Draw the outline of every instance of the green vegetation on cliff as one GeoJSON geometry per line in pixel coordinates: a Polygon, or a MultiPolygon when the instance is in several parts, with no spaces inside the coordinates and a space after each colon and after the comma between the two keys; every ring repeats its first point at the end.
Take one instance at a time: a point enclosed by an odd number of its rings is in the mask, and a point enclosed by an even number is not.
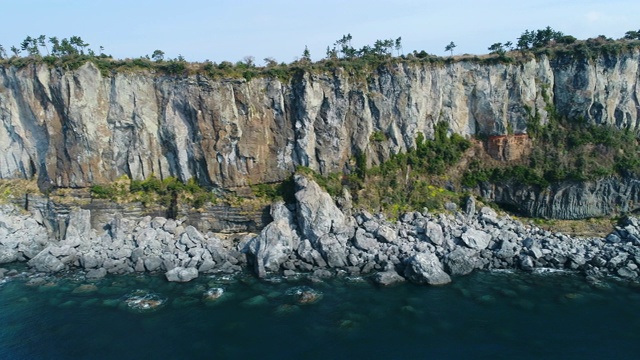
{"type": "Polygon", "coordinates": [[[256,77],[276,78],[286,82],[302,71],[315,72],[331,72],[342,68],[347,74],[363,77],[380,67],[398,63],[431,64],[442,64],[460,61],[470,61],[484,63],[511,63],[515,61],[526,61],[533,56],[546,55],[551,57],[572,56],[590,59],[600,55],[609,56],[640,47],[640,31],[628,31],[623,38],[616,40],[602,36],[585,40],[580,40],[547,27],[536,31],[527,30],[514,42],[510,41],[495,43],[489,47],[490,55],[471,55],[453,56],[452,50],[457,46],[452,42],[446,47],[446,51],[451,51],[451,56],[443,57],[430,54],[423,50],[402,54],[402,37],[395,39],[377,40],[372,44],[357,48],[351,47],[352,36],[347,34],[326,49],[326,58],[313,63],[306,47],[300,59],[289,64],[279,63],[274,58],[264,58],[264,66],[258,66],[254,58],[250,56],[234,63],[227,61],[216,63],[207,60],[201,63],[188,62],[182,56],[172,59],[165,59],[163,50],[155,50],[153,54],[131,59],[116,59],[104,53],[104,49],[101,45],[98,51],[91,49],[88,44],[78,36],[60,39],[43,35],[36,37],[27,36],[19,46],[11,46],[9,54],[4,46],[0,45],[0,63],[21,68],[31,64],[44,63],[50,66],[73,70],[90,61],[96,65],[104,76],[109,76],[114,73],[144,70],[171,75],[191,75],[198,74],[212,78],[231,78],[251,80],[256,77]]]}
{"type": "Polygon", "coordinates": [[[173,177],[169,177],[161,180],[154,176],[144,180],[132,180],[123,175],[119,180],[107,185],[95,185],[91,187],[91,193],[93,197],[101,199],[107,199],[119,202],[141,202],[144,206],[157,205],[165,207],[170,210],[175,208],[179,204],[187,204],[194,208],[201,208],[204,204],[215,202],[216,198],[213,193],[197,184],[193,178],[186,183],[184,183],[173,177]]]}
{"type": "Polygon", "coordinates": [[[549,121],[544,126],[540,126],[538,115],[532,115],[529,124],[529,135],[532,139],[532,150],[529,156],[515,164],[508,163],[493,167],[476,160],[472,161],[462,180],[462,184],[468,187],[475,187],[481,182],[512,182],[529,185],[547,186],[560,181],[578,181],[595,180],[606,176],[617,175],[624,176],[640,173],[640,146],[636,132],[626,129],[622,130],[610,125],[599,125],[587,123],[583,118],[568,119],[558,115],[553,106],[548,105],[549,121]]]}

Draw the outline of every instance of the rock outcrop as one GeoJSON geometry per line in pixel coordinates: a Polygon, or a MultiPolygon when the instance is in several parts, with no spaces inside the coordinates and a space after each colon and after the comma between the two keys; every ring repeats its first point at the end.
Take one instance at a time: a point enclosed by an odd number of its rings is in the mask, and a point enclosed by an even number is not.
{"type": "Polygon", "coordinates": [[[606,216],[611,214],[632,212],[640,208],[640,179],[632,177],[609,177],[598,180],[581,182],[567,181],[555,184],[544,188],[519,184],[482,184],[480,191],[481,195],[485,198],[518,210],[523,216],[562,219],[579,219],[606,216]]]}

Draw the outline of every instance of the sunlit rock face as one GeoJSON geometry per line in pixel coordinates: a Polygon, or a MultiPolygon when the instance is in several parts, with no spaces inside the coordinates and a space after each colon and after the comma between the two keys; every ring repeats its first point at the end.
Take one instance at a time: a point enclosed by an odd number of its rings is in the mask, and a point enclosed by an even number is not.
{"type": "Polygon", "coordinates": [[[122,175],[137,179],[174,176],[184,181],[194,177],[202,184],[227,188],[283,180],[300,164],[323,173],[343,170],[356,154],[366,154],[369,162],[375,164],[412,146],[418,133],[432,136],[436,122],[447,121],[450,131],[463,135],[497,135],[526,133],[527,120],[536,110],[543,124],[547,121],[546,104],[554,104],[560,114],[575,117],[581,116],[591,123],[637,128],[640,118],[639,51],[632,50],[615,57],[603,56],[590,61],[566,55],[551,59],[541,56],[521,63],[489,64],[471,60],[436,64],[399,63],[380,67],[366,74],[350,74],[340,69],[324,73],[299,73],[286,82],[269,78],[214,80],[199,75],[171,76],[142,71],[124,72],[105,76],[90,62],[73,71],[39,65],[0,67],[0,178],[38,178],[41,183],[65,187],[80,187],[112,181],[122,175]],[[370,141],[372,134],[384,134],[383,141],[370,141]]]}

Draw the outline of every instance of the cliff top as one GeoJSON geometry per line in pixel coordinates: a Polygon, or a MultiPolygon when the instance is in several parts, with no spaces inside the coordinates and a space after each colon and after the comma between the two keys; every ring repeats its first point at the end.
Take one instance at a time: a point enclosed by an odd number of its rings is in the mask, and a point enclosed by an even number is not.
{"type": "Polygon", "coordinates": [[[594,59],[601,56],[616,56],[640,48],[640,31],[628,31],[624,38],[615,40],[604,36],[582,40],[548,28],[536,31],[525,31],[518,40],[516,46],[510,41],[503,43],[496,43],[489,47],[490,53],[482,55],[465,54],[453,56],[453,49],[457,46],[452,42],[446,47],[447,51],[451,50],[451,56],[439,56],[430,54],[423,50],[400,55],[401,45],[401,38],[394,40],[378,40],[372,46],[366,45],[359,50],[350,46],[350,34],[335,42],[333,48],[327,47],[327,57],[316,62],[312,61],[306,49],[301,58],[291,63],[279,63],[272,58],[264,58],[265,66],[258,66],[253,57],[249,56],[235,63],[225,61],[218,63],[207,61],[200,63],[187,61],[181,56],[175,59],[164,59],[164,52],[157,50],[152,54],[133,59],[115,59],[101,51],[99,55],[91,50],[85,51],[86,44],[78,37],[72,37],[75,43],[63,38],[64,47],[55,37],[51,38],[52,48],[51,53],[42,35],[38,38],[27,37],[20,48],[11,47],[14,56],[8,57],[5,49],[0,44],[0,66],[21,68],[34,64],[46,64],[51,67],[74,70],[90,61],[99,68],[103,76],[109,76],[116,73],[146,71],[167,75],[176,75],[185,76],[199,74],[215,79],[225,78],[250,80],[255,77],[277,78],[286,82],[301,71],[320,72],[332,72],[338,69],[343,69],[350,75],[362,75],[379,67],[402,63],[438,66],[460,62],[468,62],[486,64],[500,64],[523,63],[542,56],[546,56],[552,59],[569,56],[586,59],[594,59]],[[29,52],[27,56],[20,56],[21,50],[29,52]],[[47,55],[41,55],[41,48],[46,49],[47,55]],[[397,56],[392,55],[396,49],[397,56]]]}

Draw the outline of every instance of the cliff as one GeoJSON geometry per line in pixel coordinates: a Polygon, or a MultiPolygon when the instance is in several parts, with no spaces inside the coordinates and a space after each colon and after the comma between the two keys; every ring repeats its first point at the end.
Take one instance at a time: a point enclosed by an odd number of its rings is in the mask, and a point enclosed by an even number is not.
{"type": "Polygon", "coordinates": [[[38,177],[41,186],[84,187],[97,183],[108,183],[123,175],[136,179],[173,176],[185,181],[194,177],[203,185],[226,188],[284,180],[300,164],[322,173],[340,171],[348,167],[354,155],[365,154],[372,165],[413,145],[418,131],[430,138],[438,121],[448,122],[450,131],[467,136],[488,136],[526,133],[531,114],[537,111],[543,124],[547,119],[546,106],[552,103],[560,114],[573,117],[582,116],[590,122],[637,129],[640,123],[640,50],[634,49],[617,56],[604,56],[588,59],[562,55],[551,59],[544,55],[523,62],[505,63],[467,60],[432,64],[406,61],[380,67],[368,74],[349,74],[340,69],[329,72],[301,72],[287,82],[272,78],[214,80],[201,75],[171,76],[140,70],[116,73],[106,77],[90,61],[76,70],[50,68],[43,64],[0,68],[0,179],[38,177]],[[369,138],[375,133],[382,133],[385,140],[372,145],[369,138]]]}
{"type": "Polygon", "coordinates": [[[439,64],[399,63],[379,68],[364,78],[347,74],[339,69],[331,73],[303,73],[284,83],[276,79],[258,78],[250,80],[212,80],[203,76],[169,76],[140,71],[103,76],[91,62],[73,71],[39,65],[0,68],[0,144],[0,178],[48,178],[58,187],[79,187],[110,181],[124,174],[137,180],[152,175],[179,177],[183,181],[195,176],[204,184],[228,187],[281,180],[290,174],[296,165],[304,165],[323,173],[342,170],[353,154],[364,152],[375,162],[389,153],[402,151],[413,144],[418,131],[431,136],[435,122],[448,121],[451,131],[465,135],[496,135],[526,132],[527,110],[537,109],[544,124],[546,101],[553,103],[561,114],[584,117],[595,123],[609,123],[621,127],[637,128],[640,119],[639,80],[640,53],[637,49],[619,56],[586,60],[567,56],[550,59],[544,56],[521,63],[505,64],[484,64],[470,60],[439,64]],[[375,132],[383,132],[387,140],[378,148],[369,147],[369,137],[375,132]]]}

